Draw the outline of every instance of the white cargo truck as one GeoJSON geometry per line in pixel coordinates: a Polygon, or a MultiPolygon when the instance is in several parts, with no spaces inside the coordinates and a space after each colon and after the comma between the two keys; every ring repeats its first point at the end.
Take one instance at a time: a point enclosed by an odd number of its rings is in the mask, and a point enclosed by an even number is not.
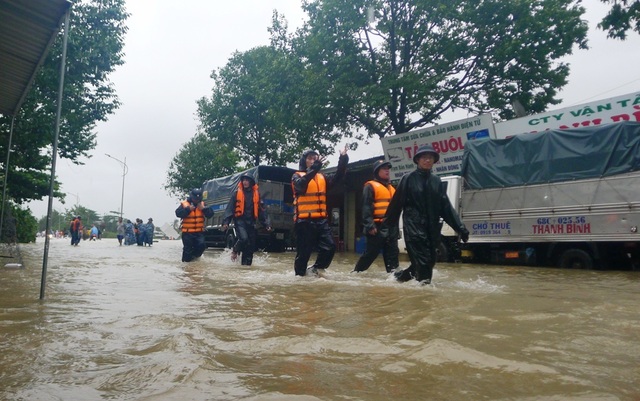
{"type": "Polygon", "coordinates": [[[640,148],[640,123],[623,122],[601,126],[563,130],[553,130],[540,133],[517,135],[508,139],[471,141],[466,144],[462,167],[462,176],[443,177],[450,199],[470,232],[469,243],[459,245],[455,231],[443,226],[441,251],[444,260],[461,257],[463,261],[589,269],[594,268],[628,270],[640,268],[640,148]]]}

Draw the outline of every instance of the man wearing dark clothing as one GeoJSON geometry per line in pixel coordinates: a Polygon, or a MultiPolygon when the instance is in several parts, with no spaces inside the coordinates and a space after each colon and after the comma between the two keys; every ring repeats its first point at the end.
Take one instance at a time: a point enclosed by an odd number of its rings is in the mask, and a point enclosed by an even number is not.
{"type": "Polygon", "coordinates": [[[403,212],[403,229],[406,246],[411,263],[410,267],[404,270],[396,271],[396,278],[400,281],[407,281],[413,278],[424,284],[431,283],[433,268],[437,259],[436,250],[440,242],[441,218],[458,233],[463,241],[467,242],[469,235],[468,231],[453,208],[439,177],[432,173],[432,167],[439,159],[439,154],[429,145],[424,145],[418,149],[412,160],[418,165],[416,170],[402,177],[395,194],[387,210],[385,222],[390,227],[398,227],[399,217],[403,212]]]}
{"type": "Polygon", "coordinates": [[[251,175],[246,174],[240,177],[240,182],[232,194],[226,209],[222,227],[223,231],[226,231],[230,222],[233,219],[237,240],[232,249],[232,260],[236,260],[238,253],[242,253],[241,260],[241,264],[251,266],[256,244],[256,221],[259,220],[261,224],[265,227],[267,231],[271,231],[270,223],[267,215],[260,201],[259,189],[254,179],[251,175]]]}
{"type": "Polygon", "coordinates": [[[399,251],[398,246],[397,231],[390,230],[383,222],[387,208],[395,192],[394,187],[389,183],[391,163],[379,159],[373,166],[374,180],[365,183],[363,191],[363,205],[362,209],[363,223],[363,232],[366,236],[366,247],[364,253],[359,259],[353,271],[358,272],[367,270],[382,250],[386,270],[389,274],[399,266],[398,257],[399,251]]]}
{"type": "Polygon", "coordinates": [[[292,177],[292,185],[294,197],[295,214],[294,215],[296,240],[296,255],[294,265],[295,274],[299,276],[307,275],[307,269],[311,274],[319,275],[318,269],[327,269],[333,258],[335,251],[335,245],[328,222],[327,203],[327,190],[344,178],[348,161],[347,146],[340,153],[337,171],[332,179],[328,179],[320,172],[325,158],[319,158],[318,152],[311,150],[304,151],[299,162],[299,170],[292,177]],[[306,266],[315,247],[318,251],[317,260],[308,270],[306,266]]]}
{"type": "Polygon", "coordinates": [[[189,262],[201,256],[206,248],[204,237],[204,230],[205,218],[212,217],[214,213],[212,209],[205,206],[202,200],[202,189],[192,189],[188,198],[176,209],[175,213],[177,217],[182,219],[181,225],[183,246],[182,259],[183,262],[189,262]]]}
{"type": "Polygon", "coordinates": [[[82,217],[78,216],[71,222],[70,228],[71,240],[71,245],[76,246],[78,246],[81,238],[82,238],[82,234],[83,228],[81,218],[82,217]]]}

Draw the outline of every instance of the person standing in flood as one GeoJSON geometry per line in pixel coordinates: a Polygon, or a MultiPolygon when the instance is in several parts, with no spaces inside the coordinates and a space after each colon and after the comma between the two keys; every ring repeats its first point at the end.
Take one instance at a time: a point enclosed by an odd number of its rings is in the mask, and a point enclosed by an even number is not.
{"type": "Polygon", "coordinates": [[[120,246],[122,246],[122,242],[124,238],[125,234],[125,227],[122,216],[118,218],[118,219],[116,231],[117,233],[117,239],[118,241],[120,246]]]}
{"type": "Polygon", "coordinates": [[[237,188],[232,193],[226,209],[223,221],[222,230],[225,232],[233,219],[237,240],[233,246],[231,257],[232,261],[236,260],[239,252],[241,254],[241,264],[249,266],[252,264],[253,256],[256,246],[257,231],[256,230],[256,222],[260,221],[267,231],[271,232],[270,222],[260,200],[259,188],[252,176],[246,173],[240,177],[240,181],[237,188]]]}
{"type": "Polygon", "coordinates": [[[432,172],[433,165],[439,161],[439,155],[430,144],[419,147],[412,160],[417,165],[417,169],[402,177],[396,192],[387,209],[384,223],[390,227],[398,227],[400,214],[403,213],[403,229],[406,247],[411,263],[409,269],[395,271],[395,277],[400,281],[407,281],[415,279],[423,284],[431,284],[434,266],[437,259],[436,250],[440,240],[440,232],[442,227],[441,218],[460,235],[461,240],[467,243],[469,232],[452,206],[439,177],[432,172]]]}
{"type": "Polygon", "coordinates": [[[373,171],[374,179],[365,183],[363,191],[363,205],[362,209],[363,225],[363,232],[366,237],[366,249],[355,265],[354,272],[366,271],[382,251],[386,272],[390,273],[398,267],[399,263],[398,258],[399,254],[397,232],[388,228],[383,222],[389,204],[395,192],[395,188],[390,184],[390,173],[391,163],[383,160],[379,160],[374,163],[373,171]]]}
{"type": "Polygon", "coordinates": [[[72,221],[70,225],[71,243],[72,246],[78,246],[81,238],[82,236],[82,232],[84,228],[82,224],[81,217],[77,216],[72,221]]]}
{"type": "Polygon", "coordinates": [[[305,276],[308,272],[315,275],[319,274],[318,270],[326,269],[332,261],[335,251],[335,245],[328,222],[327,203],[327,190],[344,178],[348,162],[347,145],[341,150],[336,174],[331,179],[327,179],[320,171],[323,167],[324,157],[320,158],[318,152],[311,150],[305,150],[301,156],[299,163],[299,170],[292,177],[292,186],[294,197],[294,214],[296,241],[296,255],[294,263],[295,276],[305,276]],[[307,264],[314,248],[318,249],[317,259],[313,265],[307,268],[307,264]]]}
{"type": "Polygon", "coordinates": [[[190,195],[180,205],[175,211],[175,215],[182,220],[181,226],[183,247],[182,258],[182,262],[189,262],[199,257],[204,253],[206,246],[204,236],[204,230],[205,218],[212,217],[214,213],[210,207],[205,207],[204,203],[202,200],[203,193],[201,189],[195,188],[190,191],[190,195]]]}
{"type": "Polygon", "coordinates": [[[145,245],[152,246],[154,241],[154,237],[155,227],[153,223],[153,219],[152,218],[148,218],[148,220],[146,224],[145,237],[144,241],[145,245]]]}

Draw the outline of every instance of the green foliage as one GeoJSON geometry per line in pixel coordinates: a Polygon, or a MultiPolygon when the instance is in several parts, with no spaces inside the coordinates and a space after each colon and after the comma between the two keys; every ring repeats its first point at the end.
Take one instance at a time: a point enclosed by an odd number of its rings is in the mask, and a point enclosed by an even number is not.
{"type": "Polygon", "coordinates": [[[330,82],[327,98],[334,99],[349,108],[349,122],[354,130],[361,128],[380,137],[393,133],[402,133],[438,120],[447,111],[463,109],[473,113],[497,111],[502,118],[514,117],[511,103],[518,99],[530,113],[543,111],[548,105],[558,103],[556,96],[558,89],[565,85],[569,67],[558,60],[572,52],[574,44],[586,49],[587,23],[580,19],[585,10],[572,0],[523,0],[515,1],[493,0],[477,1],[403,0],[306,0],[302,5],[310,17],[294,40],[300,56],[314,72],[313,77],[322,77],[330,82]]]}
{"type": "Polygon", "coordinates": [[[233,146],[228,145],[200,133],[195,136],[181,148],[171,161],[167,175],[167,179],[164,187],[171,195],[181,197],[193,188],[200,188],[203,182],[210,179],[225,176],[237,172],[239,159],[233,146]]]}
{"type": "MultiPolygon", "coordinates": [[[[201,99],[198,103],[198,112],[203,130],[212,138],[234,147],[247,166],[257,166],[261,164],[282,165],[296,159],[304,148],[313,147],[324,153],[330,152],[332,145],[341,139],[341,134],[333,130],[340,122],[337,113],[332,113],[328,100],[323,98],[321,89],[328,83],[309,75],[300,59],[289,47],[272,45],[257,47],[245,52],[236,52],[224,67],[213,73],[214,85],[211,97],[201,99]]],[[[273,24],[280,24],[277,29],[285,29],[285,23],[275,15],[273,24]]]]}
{"type": "MultiPolygon", "coordinates": [[[[70,215],[67,213],[63,213],[53,209],[51,215],[50,226],[50,230],[59,231],[64,231],[68,230],[70,221],[70,215]]],[[[46,216],[42,216],[38,221],[38,231],[46,231],[46,216]]]]}
{"type": "Polygon", "coordinates": [[[117,229],[117,222],[120,215],[103,215],[99,228],[102,230],[102,238],[115,238],[117,229]]]}
{"type": "Polygon", "coordinates": [[[27,243],[35,241],[38,227],[36,218],[32,214],[29,208],[24,209],[12,203],[7,203],[5,206],[5,213],[3,222],[2,239],[3,242],[10,242],[27,243]]]}
{"type": "MultiPolygon", "coordinates": [[[[107,221],[112,222],[113,219],[117,219],[117,216],[108,216],[102,217],[98,215],[96,211],[80,205],[77,205],[62,212],[53,209],[51,214],[50,229],[56,231],[68,231],[71,221],[77,216],[81,216],[84,227],[89,229],[93,224],[97,224],[102,229],[103,229],[107,221]]],[[[37,222],[38,231],[44,231],[46,228],[46,216],[42,216],[37,222]]]]}
{"type": "MultiPolygon", "coordinates": [[[[113,84],[109,81],[109,76],[117,66],[122,64],[124,37],[126,30],[124,23],[128,16],[124,8],[124,0],[77,0],[72,8],[68,44],[62,114],[59,141],[59,155],[77,164],[81,156],[89,157],[88,152],[96,146],[94,129],[97,121],[104,121],[119,105],[113,84]]],[[[60,68],[63,41],[61,32],[53,44],[15,121],[14,133],[7,188],[7,196],[19,203],[30,200],[40,200],[49,193],[51,150],[54,136],[60,68]]],[[[0,154],[6,154],[7,138],[10,128],[11,120],[9,116],[0,116],[0,133],[4,139],[0,143],[0,154]]],[[[61,196],[61,192],[56,192],[56,196],[61,196]]],[[[54,189],[59,190],[57,182],[54,189]]]]}
{"type": "Polygon", "coordinates": [[[607,31],[608,38],[614,38],[624,40],[627,38],[627,33],[630,29],[640,34],[640,0],[600,0],[604,3],[612,3],[611,9],[598,25],[599,28],[607,31]]]}
{"type": "MultiPolygon", "coordinates": [[[[504,119],[515,117],[512,104],[520,103],[529,114],[543,111],[551,104],[559,103],[556,94],[567,82],[569,66],[559,61],[576,47],[586,49],[587,24],[581,18],[585,11],[577,0],[485,0],[481,1],[403,0],[302,0],[309,19],[294,34],[288,33],[286,21],[275,12],[271,28],[271,45],[235,53],[224,67],[212,73],[214,81],[211,97],[200,99],[197,107],[202,129],[210,138],[234,148],[248,166],[263,164],[283,165],[296,160],[303,148],[316,148],[323,154],[332,154],[332,147],[345,138],[365,139],[365,135],[382,137],[405,132],[438,121],[445,112],[462,109],[474,114],[496,112],[504,119]]],[[[178,189],[177,182],[167,185],[178,189]]]]}

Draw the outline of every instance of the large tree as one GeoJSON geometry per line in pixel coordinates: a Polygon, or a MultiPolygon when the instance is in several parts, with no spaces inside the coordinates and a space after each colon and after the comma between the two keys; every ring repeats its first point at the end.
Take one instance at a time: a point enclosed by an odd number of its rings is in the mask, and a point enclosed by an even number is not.
{"type": "Polygon", "coordinates": [[[608,37],[624,40],[627,36],[627,32],[630,30],[640,33],[640,0],[601,0],[603,3],[612,4],[611,8],[607,14],[598,25],[601,29],[607,31],[608,37]]]}
{"type": "Polygon", "coordinates": [[[174,196],[183,196],[193,188],[200,188],[203,182],[210,179],[225,176],[237,172],[239,159],[233,147],[229,146],[209,137],[202,133],[198,133],[180,149],[171,162],[167,174],[167,178],[164,188],[174,196]]]}
{"type": "MultiPolygon", "coordinates": [[[[123,64],[123,48],[127,14],[124,7],[124,0],[78,0],[72,5],[67,53],[58,155],[80,165],[80,156],[90,157],[88,152],[96,146],[95,124],[99,121],[104,121],[120,106],[113,85],[108,78],[118,65],[123,64]]],[[[19,203],[30,200],[39,200],[48,194],[50,178],[51,152],[54,135],[60,67],[62,56],[62,31],[53,44],[16,118],[10,163],[7,190],[8,198],[19,203]]],[[[0,133],[3,139],[0,144],[0,154],[5,155],[11,120],[10,116],[0,116],[0,133]]]]}
{"type": "Polygon", "coordinates": [[[325,78],[316,76],[304,67],[303,62],[291,47],[291,43],[286,36],[286,22],[275,12],[272,29],[273,39],[271,45],[257,47],[247,51],[234,53],[225,66],[212,73],[214,84],[210,98],[202,98],[198,103],[198,112],[202,127],[210,137],[235,148],[247,167],[268,164],[284,165],[296,159],[304,148],[312,147],[324,154],[332,152],[331,148],[341,139],[342,135],[337,129],[345,125],[346,115],[341,115],[329,107],[331,100],[323,97],[329,94],[321,89],[328,83],[325,78]]]}
{"type": "Polygon", "coordinates": [[[485,0],[481,1],[447,0],[304,0],[302,5],[310,17],[294,40],[294,46],[307,67],[329,84],[320,95],[340,103],[330,105],[349,109],[348,122],[353,130],[363,129],[382,138],[387,134],[400,133],[437,121],[444,113],[459,108],[473,113],[496,112],[503,118],[514,117],[513,102],[519,103],[530,113],[543,111],[550,104],[557,104],[556,94],[567,82],[569,66],[559,60],[573,51],[574,47],[586,48],[587,23],[580,19],[585,10],[575,0],[485,0]]]}

